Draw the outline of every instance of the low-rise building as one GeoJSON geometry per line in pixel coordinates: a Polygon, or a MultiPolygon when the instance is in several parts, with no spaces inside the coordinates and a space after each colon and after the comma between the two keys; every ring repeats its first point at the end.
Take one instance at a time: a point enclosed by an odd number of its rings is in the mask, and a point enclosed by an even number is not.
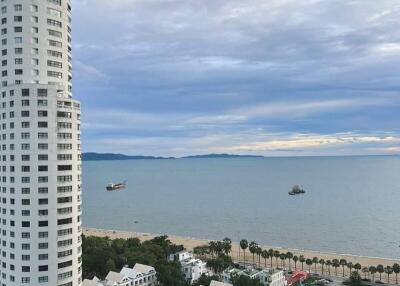
{"type": "Polygon", "coordinates": [[[183,274],[187,280],[191,284],[196,281],[204,274],[208,275],[209,274],[209,270],[207,269],[206,262],[203,261],[194,257],[193,253],[186,251],[182,251],[174,254],[170,254],[169,261],[179,261],[181,265],[183,274]]]}
{"type": "Polygon", "coordinates": [[[253,268],[249,267],[250,268],[240,269],[231,267],[223,271],[221,277],[224,283],[232,283],[232,277],[245,276],[251,279],[259,279],[260,283],[266,286],[286,286],[286,281],[283,270],[253,268]]]}
{"type": "Polygon", "coordinates": [[[153,267],[137,263],[133,268],[125,267],[119,272],[110,271],[104,280],[101,280],[95,277],[91,280],[87,279],[84,280],[82,286],[155,286],[157,283],[157,278],[155,269],[153,267]]]}

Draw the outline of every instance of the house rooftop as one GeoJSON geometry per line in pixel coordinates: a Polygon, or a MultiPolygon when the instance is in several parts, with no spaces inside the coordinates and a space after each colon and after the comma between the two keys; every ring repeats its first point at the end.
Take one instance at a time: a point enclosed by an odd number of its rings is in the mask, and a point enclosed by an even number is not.
{"type": "Polygon", "coordinates": [[[145,274],[149,274],[151,272],[155,272],[155,271],[154,267],[138,263],[136,263],[133,268],[135,270],[141,273],[145,274]]]}

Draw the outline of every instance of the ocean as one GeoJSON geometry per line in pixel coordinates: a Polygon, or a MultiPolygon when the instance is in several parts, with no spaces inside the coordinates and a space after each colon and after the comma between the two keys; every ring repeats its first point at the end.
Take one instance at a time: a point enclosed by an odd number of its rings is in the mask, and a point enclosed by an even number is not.
{"type": "Polygon", "coordinates": [[[228,237],[235,241],[244,238],[266,245],[377,257],[400,258],[400,156],[367,156],[363,157],[306,157],[282,158],[189,159],[104,161],[83,161],[83,225],[87,227],[176,235],[209,239],[221,239],[228,237]],[[124,190],[109,193],[105,189],[107,183],[127,180],[128,187],[124,190]],[[305,195],[289,196],[288,192],[295,183],[301,185],[306,191],[305,195]]]}

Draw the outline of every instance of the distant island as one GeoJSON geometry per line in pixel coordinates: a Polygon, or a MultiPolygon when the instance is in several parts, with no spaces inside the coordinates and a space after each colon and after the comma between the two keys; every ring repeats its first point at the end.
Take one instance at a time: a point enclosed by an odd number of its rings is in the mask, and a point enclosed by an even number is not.
{"type": "Polygon", "coordinates": [[[130,155],[111,153],[105,153],[87,152],[82,154],[82,161],[94,161],[117,160],[145,160],[168,159],[195,159],[218,158],[261,158],[264,156],[254,155],[247,155],[225,154],[214,154],[196,155],[180,157],[160,157],[154,156],[134,155],[130,155]]]}

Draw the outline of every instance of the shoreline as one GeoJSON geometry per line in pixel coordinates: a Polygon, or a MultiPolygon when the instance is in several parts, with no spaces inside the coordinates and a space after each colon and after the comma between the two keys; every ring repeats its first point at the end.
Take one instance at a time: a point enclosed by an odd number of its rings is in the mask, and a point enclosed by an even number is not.
{"type": "MultiPolygon", "coordinates": [[[[377,257],[373,257],[361,255],[345,254],[330,252],[310,250],[272,246],[265,246],[261,246],[265,249],[271,248],[285,253],[289,251],[296,255],[303,255],[307,258],[311,258],[315,256],[326,260],[339,259],[345,259],[354,263],[359,263],[363,266],[374,266],[381,264],[384,266],[389,265],[391,266],[395,263],[400,263],[400,259],[377,257]]],[[[103,229],[83,227],[83,234],[89,236],[109,237],[113,239],[118,238],[137,238],[142,241],[149,240],[153,238],[165,234],[142,233],[140,232],[116,230],[103,229]]],[[[202,239],[166,234],[172,242],[176,244],[181,244],[188,250],[193,250],[194,247],[206,244],[212,240],[202,239]]],[[[237,242],[232,242],[232,249],[231,256],[236,260],[238,260],[239,256],[238,252],[239,246],[237,242]]],[[[246,261],[251,262],[252,258],[247,249],[247,254],[246,261]]],[[[338,274],[342,274],[341,267],[338,270],[338,274]]],[[[298,268],[301,267],[300,262],[297,262],[298,268]]],[[[316,267],[321,270],[321,264],[316,267]]],[[[260,264],[264,264],[264,260],[262,259],[260,264]]],[[[275,258],[273,258],[273,266],[275,263],[275,258]]],[[[267,266],[270,264],[267,258],[267,266]]],[[[309,267],[305,265],[305,270],[309,267]]],[[[349,269],[345,269],[346,274],[349,269]]],[[[240,255],[240,259],[242,260],[242,255],[240,255]]],[[[292,266],[295,264],[292,260],[292,266]]],[[[312,270],[315,268],[312,265],[312,270]]],[[[332,267],[331,272],[334,271],[332,267]]]]}

